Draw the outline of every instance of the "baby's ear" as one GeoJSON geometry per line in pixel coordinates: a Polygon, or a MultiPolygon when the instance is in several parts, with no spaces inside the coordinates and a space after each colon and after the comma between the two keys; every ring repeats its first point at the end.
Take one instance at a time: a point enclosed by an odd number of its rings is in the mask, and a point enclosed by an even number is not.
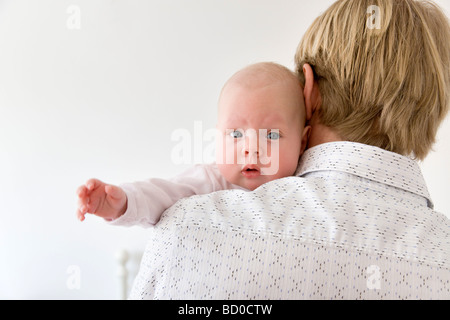
{"type": "Polygon", "coordinates": [[[300,154],[301,156],[304,152],[307,146],[309,139],[311,131],[311,126],[307,125],[308,126],[305,126],[302,134],[301,145],[300,154]]]}

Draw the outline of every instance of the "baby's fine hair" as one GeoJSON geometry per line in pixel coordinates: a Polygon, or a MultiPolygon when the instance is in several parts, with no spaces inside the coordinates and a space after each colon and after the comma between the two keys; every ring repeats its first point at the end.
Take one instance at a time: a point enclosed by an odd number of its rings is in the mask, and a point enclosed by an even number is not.
{"type": "Polygon", "coordinates": [[[226,83],[225,82],[224,88],[231,83],[238,83],[245,86],[253,86],[261,85],[261,83],[272,83],[288,81],[292,81],[300,85],[300,82],[295,72],[280,64],[273,62],[260,62],[253,64],[249,65],[238,71],[230,77],[226,83]]]}

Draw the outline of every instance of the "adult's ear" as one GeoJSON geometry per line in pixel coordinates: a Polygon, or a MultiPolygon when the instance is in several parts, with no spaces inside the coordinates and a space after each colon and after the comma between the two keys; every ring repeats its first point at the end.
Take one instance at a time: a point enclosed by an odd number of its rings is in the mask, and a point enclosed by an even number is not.
{"type": "Polygon", "coordinates": [[[314,73],[311,66],[306,63],[303,66],[303,70],[305,81],[304,89],[304,93],[306,112],[306,119],[307,121],[311,120],[313,113],[319,108],[321,104],[321,100],[319,88],[317,83],[314,78],[314,73]]]}
{"type": "Polygon", "coordinates": [[[312,126],[308,125],[306,127],[305,125],[302,135],[301,144],[300,155],[302,155],[307,147],[309,140],[311,132],[311,127],[312,126]]]}

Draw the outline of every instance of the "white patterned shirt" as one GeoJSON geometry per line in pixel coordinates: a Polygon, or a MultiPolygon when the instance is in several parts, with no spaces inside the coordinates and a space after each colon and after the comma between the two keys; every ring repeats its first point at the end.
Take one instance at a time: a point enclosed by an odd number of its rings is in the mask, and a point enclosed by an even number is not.
{"type": "Polygon", "coordinates": [[[319,145],[307,150],[302,157],[297,176],[279,179],[265,184],[251,192],[237,189],[221,191],[184,198],[165,211],[158,224],[150,229],[150,237],[129,299],[450,299],[450,219],[435,211],[418,164],[409,158],[371,146],[348,142],[333,142],[319,145]]]}

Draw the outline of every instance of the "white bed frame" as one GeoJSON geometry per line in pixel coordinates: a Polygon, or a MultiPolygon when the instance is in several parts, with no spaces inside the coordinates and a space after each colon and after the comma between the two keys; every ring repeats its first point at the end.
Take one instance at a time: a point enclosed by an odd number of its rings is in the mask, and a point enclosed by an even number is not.
{"type": "Polygon", "coordinates": [[[131,252],[125,249],[120,249],[115,253],[115,257],[117,262],[117,269],[116,273],[118,285],[117,299],[122,300],[127,300],[133,281],[136,276],[139,269],[140,261],[142,256],[142,252],[131,252]]]}

